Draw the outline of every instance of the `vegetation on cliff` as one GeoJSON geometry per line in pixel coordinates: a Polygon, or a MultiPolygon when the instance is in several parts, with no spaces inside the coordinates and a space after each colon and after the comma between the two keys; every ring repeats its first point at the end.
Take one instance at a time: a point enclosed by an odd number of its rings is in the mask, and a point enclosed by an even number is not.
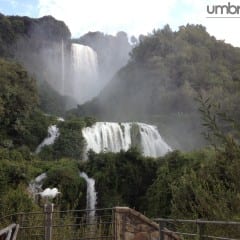
{"type": "Polygon", "coordinates": [[[30,77],[26,70],[18,64],[1,59],[0,60],[0,83],[1,87],[0,94],[0,132],[1,136],[0,145],[8,147],[14,147],[15,144],[18,145],[26,144],[31,146],[35,140],[35,138],[42,137],[46,132],[46,125],[43,125],[43,133],[39,132],[37,129],[34,132],[32,128],[40,116],[36,108],[38,101],[38,96],[36,88],[36,83],[34,79],[30,77]],[[32,139],[30,139],[30,135],[32,135],[32,139]]]}
{"type": "Polygon", "coordinates": [[[13,16],[5,16],[2,14],[0,14],[0,57],[15,57],[15,52],[20,43],[25,45],[25,50],[31,50],[35,50],[44,46],[44,44],[46,48],[46,43],[60,41],[69,39],[71,35],[69,30],[64,22],[55,20],[52,16],[45,16],[39,19],[35,19],[27,17],[13,16]]]}
{"type": "Polygon", "coordinates": [[[55,73],[61,73],[61,67],[52,62],[52,69],[47,69],[49,66],[48,57],[53,53],[53,49],[56,49],[56,46],[60,45],[62,41],[69,41],[71,35],[69,30],[65,23],[57,20],[50,16],[45,16],[39,19],[35,19],[27,17],[13,16],[5,16],[0,13],[0,57],[19,62],[23,65],[30,75],[34,76],[37,82],[37,86],[39,94],[39,102],[42,109],[47,113],[60,114],[64,114],[66,103],[66,99],[54,90],[53,84],[57,84],[61,76],[55,73]],[[52,85],[49,84],[50,81],[52,85]]]}

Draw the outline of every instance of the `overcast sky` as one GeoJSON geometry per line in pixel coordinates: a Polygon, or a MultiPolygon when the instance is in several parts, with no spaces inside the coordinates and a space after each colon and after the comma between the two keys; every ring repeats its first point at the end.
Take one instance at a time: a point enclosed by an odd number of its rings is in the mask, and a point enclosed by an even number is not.
{"type": "MultiPolygon", "coordinates": [[[[159,0],[0,0],[0,12],[6,15],[17,15],[33,17],[40,17],[46,15],[51,15],[57,19],[62,20],[68,25],[73,37],[78,37],[90,31],[99,31],[110,34],[115,34],[119,31],[124,31],[131,35],[135,35],[151,33],[153,29],[162,28],[165,24],[169,24],[173,30],[177,30],[178,26],[185,25],[188,23],[199,24],[206,26],[208,32],[216,38],[240,47],[240,18],[206,18],[210,16],[207,12],[207,6],[220,5],[231,3],[233,5],[240,5],[240,0],[167,0],[163,1],[159,0]]],[[[240,13],[230,16],[240,17],[240,13]]]]}

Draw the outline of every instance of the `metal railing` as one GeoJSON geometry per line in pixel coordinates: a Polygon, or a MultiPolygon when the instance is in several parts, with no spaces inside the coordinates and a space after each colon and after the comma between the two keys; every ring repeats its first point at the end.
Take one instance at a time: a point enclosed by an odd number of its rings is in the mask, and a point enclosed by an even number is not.
{"type": "Polygon", "coordinates": [[[5,228],[0,230],[0,238],[1,240],[3,239],[12,240],[16,240],[19,227],[19,225],[17,224],[11,224],[5,228]]]}
{"type": "MultiPolygon", "coordinates": [[[[134,215],[130,222],[130,211],[125,211],[125,215],[121,218],[122,208],[110,208],[91,210],[70,210],[64,211],[54,210],[54,206],[51,204],[46,204],[42,212],[19,213],[6,216],[0,219],[0,229],[5,229],[13,223],[19,225],[17,237],[18,240],[84,240],[121,240],[122,234],[129,235],[129,231],[133,235],[144,230],[143,223],[139,216],[140,213],[134,215]],[[116,209],[120,209],[121,211],[116,211],[116,209]],[[137,216],[137,220],[133,218],[137,216]],[[115,216],[119,213],[118,217],[115,216]]],[[[240,222],[195,220],[182,220],[157,218],[153,219],[156,233],[153,237],[162,240],[166,239],[171,240],[186,240],[190,239],[197,240],[240,240],[240,222]],[[157,224],[159,224],[159,229],[157,224]]]]}
{"type": "Polygon", "coordinates": [[[4,218],[0,218],[0,229],[5,227],[12,223],[19,224],[18,240],[59,240],[57,239],[65,240],[95,240],[99,239],[104,240],[109,240],[114,239],[114,225],[113,210],[112,208],[91,210],[80,210],[56,211],[53,209],[53,205],[50,204],[45,207],[43,212],[39,212],[19,213],[11,215],[5,216],[4,218]],[[95,212],[93,217],[93,211],[95,212]]]}
{"type": "Polygon", "coordinates": [[[172,237],[167,239],[177,239],[175,236],[177,236],[181,239],[208,240],[206,239],[223,240],[240,240],[240,222],[230,221],[215,221],[199,220],[201,219],[195,220],[173,219],[158,218],[153,220],[159,223],[159,230],[160,240],[164,239],[165,232],[170,236],[169,232],[175,235],[172,237]]]}

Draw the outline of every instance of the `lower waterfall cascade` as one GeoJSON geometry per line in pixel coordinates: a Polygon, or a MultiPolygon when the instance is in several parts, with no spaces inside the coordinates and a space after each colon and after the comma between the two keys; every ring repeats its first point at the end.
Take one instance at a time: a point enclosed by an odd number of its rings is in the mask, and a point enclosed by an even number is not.
{"type": "Polygon", "coordinates": [[[39,175],[33,180],[29,183],[28,190],[29,194],[32,195],[33,199],[35,199],[37,194],[42,191],[42,186],[44,181],[47,177],[47,175],[45,172],[39,175]]]}
{"type": "Polygon", "coordinates": [[[97,194],[95,190],[95,180],[93,178],[89,178],[87,174],[84,172],[80,172],[80,177],[84,178],[87,184],[87,188],[86,203],[86,210],[88,210],[88,216],[90,217],[89,221],[93,220],[93,219],[95,215],[95,210],[97,202],[97,194]]]}
{"type": "MultiPolygon", "coordinates": [[[[96,122],[93,126],[84,128],[82,130],[82,135],[86,142],[85,153],[85,158],[86,160],[87,153],[91,148],[95,153],[106,152],[120,152],[121,150],[126,151],[132,147],[137,147],[141,151],[144,156],[149,157],[157,157],[162,156],[173,150],[164,140],[161,136],[156,126],[144,123],[132,122],[127,123],[103,122],[96,122]]],[[[48,135],[43,141],[37,148],[35,152],[39,153],[44,146],[54,144],[55,140],[59,137],[60,133],[58,128],[55,124],[48,127],[48,135]]]]}
{"type": "Polygon", "coordinates": [[[83,137],[84,137],[87,143],[86,151],[91,149],[95,152],[98,153],[106,151],[107,152],[118,152],[121,150],[127,151],[131,147],[135,145],[134,142],[138,142],[141,144],[138,144],[144,156],[157,157],[165,155],[168,152],[173,150],[163,139],[158,131],[157,127],[153,125],[149,125],[144,123],[125,123],[103,122],[97,122],[91,127],[87,127],[82,130],[83,137]]]}

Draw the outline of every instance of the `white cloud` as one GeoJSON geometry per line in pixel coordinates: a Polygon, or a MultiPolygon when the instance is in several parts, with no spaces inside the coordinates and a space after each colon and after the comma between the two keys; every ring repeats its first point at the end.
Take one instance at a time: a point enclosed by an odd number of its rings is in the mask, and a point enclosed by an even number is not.
{"type": "Polygon", "coordinates": [[[39,16],[48,15],[52,15],[57,18],[65,21],[74,36],[85,33],[89,31],[94,31],[99,30],[104,32],[113,33],[122,30],[136,34],[142,33],[151,32],[153,28],[157,28],[159,23],[164,24],[168,22],[164,20],[169,17],[170,11],[176,1],[177,0],[170,0],[160,4],[158,0],[139,1],[133,0],[132,1],[126,0],[117,1],[115,0],[89,0],[85,1],[81,0],[39,0],[39,16]]]}
{"type": "MultiPolygon", "coordinates": [[[[74,37],[78,37],[83,34],[89,31],[100,31],[107,33],[114,34],[119,31],[125,31],[130,34],[138,35],[142,33],[145,34],[151,32],[155,28],[159,28],[168,23],[173,29],[177,29],[178,26],[188,24],[186,23],[202,24],[207,27],[208,31],[219,39],[223,39],[237,46],[240,46],[240,35],[236,32],[240,23],[240,19],[210,19],[206,18],[207,14],[206,8],[208,4],[221,4],[228,3],[228,1],[216,0],[170,0],[166,1],[152,0],[120,0],[46,0],[39,0],[38,11],[39,9],[39,16],[47,15],[51,15],[60,20],[63,20],[69,27],[74,37]]],[[[239,0],[232,0],[231,3],[235,3],[239,5],[239,0]]]]}

